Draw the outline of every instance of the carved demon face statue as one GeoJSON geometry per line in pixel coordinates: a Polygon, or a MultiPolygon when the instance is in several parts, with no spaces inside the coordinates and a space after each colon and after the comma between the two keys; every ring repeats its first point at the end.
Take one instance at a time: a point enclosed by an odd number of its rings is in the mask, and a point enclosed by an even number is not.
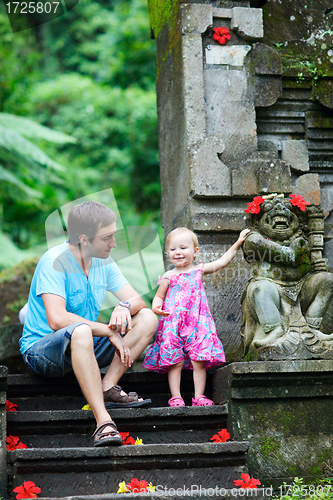
{"type": "Polygon", "coordinates": [[[292,206],[289,200],[284,200],[277,197],[266,201],[261,206],[261,216],[258,223],[259,232],[273,240],[281,241],[290,239],[293,234],[299,229],[299,221],[297,215],[292,210],[292,206]]]}

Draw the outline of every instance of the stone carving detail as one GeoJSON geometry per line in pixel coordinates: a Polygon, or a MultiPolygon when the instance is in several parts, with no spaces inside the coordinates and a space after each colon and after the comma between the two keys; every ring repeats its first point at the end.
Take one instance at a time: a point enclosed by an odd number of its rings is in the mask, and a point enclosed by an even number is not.
{"type": "Polygon", "coordinates": [[[322,209],[318,206],[307,206],[304,211],[296,206],[292,206],[290,199],[284,199],[283,195],[270,195],[261,204],[259,214],[249,214],[249,225],[250,231],[243,245],[243,252],[246,260],[251,266],[252,276],[244,291],[242,299],[243,323],[241,332],[246,353],[250,351],[258,360],[299,359],[333,359],[333,334],[327,335],[320,330],[321,322],[333,296],[333,275],[327,271],[326,261],[322,258],[324,226],[322,209]]]}

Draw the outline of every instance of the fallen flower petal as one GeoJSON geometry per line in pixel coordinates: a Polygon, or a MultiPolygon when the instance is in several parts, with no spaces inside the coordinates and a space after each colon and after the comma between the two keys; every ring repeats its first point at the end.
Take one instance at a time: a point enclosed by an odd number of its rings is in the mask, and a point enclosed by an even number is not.
{"type": "Polygon", "coordinates": [[[130,491],[127,489],[125,481],[121,481],[123,482],[119,483],[119,488],[117,492],[118,493],[125,493],[130,491]]]}
{"type": "Polygon", "coordinates": [[[134,444],[137,445],[142,445],[143,443],[142,439],[139,439],[137,436],[137,439],[136,439],[134,444]]]}
{"type": "Polygon", "coordinates": [[[11,436],[7,436],[6,440],[7,446],[7,451],[13,451],[17,449],[24,449],[28,447],[20,441],[18,436],[13,436],[9,435],[11,436]]]}
{"type": "Polygon", "coordinates": [[[130,483],[126,485],[128,489],[134,493],[137,493],[147,491],[148,483],[147,481],[141,480],[140,481],[136,478],[133,478],[130,483]]]}
{"type": "Polygon", "coordinates": [[[226,430],[228,429],[223,429],[214,435],[210,438],[213,442],[225,442],[230,439],[230,433],[226,430]]]}
{"type": "Polygon", "coordinates": [[[19,486],[14,489],[13,490],[14,493],[19,493],[16,495],[16,499],[18,500],[30,498],[36,498],[37,494],[41,492],[41,489],[35,485],[36,484],[31,481],[27,481],[22,484],[24,485],[19,486]]]}
{"type": "Polygon", "coordinates": [[[91,410],[91,408],[89,404],[87,404],[83,406],[82,409],[83,410],[91,410]]]}
{"type": "Polygon", "coordinates": [[[252,488],[253,489],[257,489],[257,486],[262,484],[261,483],[258,479],[252,478],[247,474],[243,473],[242,472],[241,477],[243,479],[238,480],[234,480],[234,484],[237,486],[241,486],[239,487],[243,489],[248,489],[252,488]]]}
{"type": "Polygon", "coordinates": [[[150,492],[154,492],[156,490],[156,486],[153,486],[151,482],[150,482],[148,486],[147,487],[147,491],[150,492]]]}
{"type": "Polygon", "coordinates": [[[129,432],[120,432],[120,434],[123,440],[123,445],[132,445],[136,444],[136,443],[133,437],[129,435],[129,432]]]}
{"type": "Polygon", "coordinates": [[[8,400],[6,400],[6,411],[16,411],[17,405],[13,403],[8,400]]]}

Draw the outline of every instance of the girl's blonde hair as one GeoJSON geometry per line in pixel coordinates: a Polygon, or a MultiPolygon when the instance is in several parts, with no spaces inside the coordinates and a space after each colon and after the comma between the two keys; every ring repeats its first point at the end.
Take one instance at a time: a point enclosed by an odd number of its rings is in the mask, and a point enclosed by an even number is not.
{"type": "Polygon", "coordinates": [[[198,247],[198,240],[196,234],[187,228],[183,227],[181,227],[173,230],[167,235],[165,246],[166,244],[166,249],[167,251],[172,240],[177,234],[182,233],[186,233],[190,236],[194,246],[194,248],[198,247]]]}

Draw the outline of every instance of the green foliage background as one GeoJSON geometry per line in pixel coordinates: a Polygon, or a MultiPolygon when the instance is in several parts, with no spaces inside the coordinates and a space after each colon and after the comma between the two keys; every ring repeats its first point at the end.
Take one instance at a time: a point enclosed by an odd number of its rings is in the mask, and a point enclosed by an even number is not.
{"type": "Polygon", "coordinates": [[[76,141],[57,143],[38,137],[30,137],[31,141],[64,168],[43,170],[43,174],[13,167],[13,162],[3,166],[28,188],[39,192],[26,195],[1,178],[0,201],[1,230],[9,236],[18,250],[29,250],[45,241],[44,221],[48,215],[63,204],[91,193],[111,187],[114,191],[124,225],[146,224],[154,226],[161,231],[159,220],[160,188],[159,180],[156,99],[154,79],[155,43],[150,39],[147,0],[80,0],[76,7],[65,15],[43,25],[13,34],[4,7],[0,5],[0,52],[3,56],[0,78],[0,112],[29,118],[45,126],[71,136],[76,141]]]}

